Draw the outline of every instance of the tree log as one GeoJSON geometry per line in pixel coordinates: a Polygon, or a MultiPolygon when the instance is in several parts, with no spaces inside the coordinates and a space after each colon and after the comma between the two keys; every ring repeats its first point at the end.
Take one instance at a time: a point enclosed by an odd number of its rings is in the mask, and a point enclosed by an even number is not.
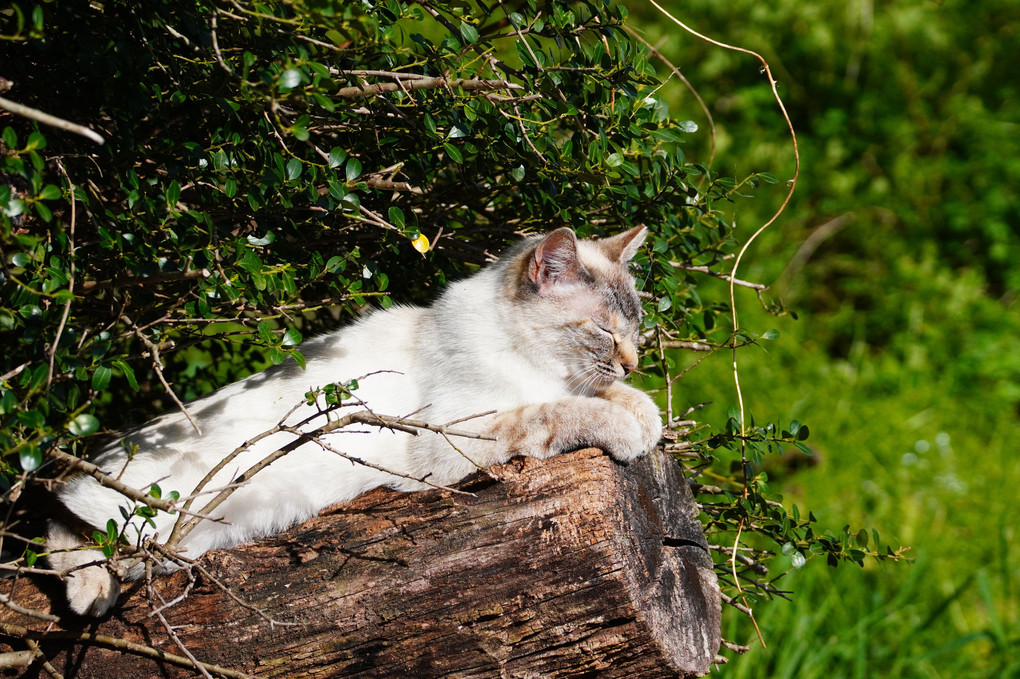
{"type": "MultiPolygon", "coordinates": [[[[720,595],[695,505],[680,466],[660,452],[623,467],[593,448],[546,460],[516,459],[491,470],[498,480],[479,473],[458,486],[472,496],[438,490],[407,494],[378,489],[265,541],[207,554],[199,562],[226,588],[275,622],[238,603],[210,578],[199,574],[194,584],[183,571],[154,580],[154,587],[167,601],[188,594],[162,612],[181,642],[173,643],[150,605],[143,582],[131,587],[111,616],[100,621],[77,618],[66,611],[59,582],[52,578],[21,578],[0,587],[19,606],[60,615],[60,623],[47,623],[0,606],[0,620],[9,636],[0,636],[0,651],[27,649],[15,626],[28,628],[51,666],[66,677],[133,678],[198,676],[196,668],[68,639],[84,633],[122,639],[182,657],[182,645],[198,660],[256,677],[698,677],[708,672],[720,644],[720,595]]],[[[38,659],[23,676],[49,676],[38,659]]]]}

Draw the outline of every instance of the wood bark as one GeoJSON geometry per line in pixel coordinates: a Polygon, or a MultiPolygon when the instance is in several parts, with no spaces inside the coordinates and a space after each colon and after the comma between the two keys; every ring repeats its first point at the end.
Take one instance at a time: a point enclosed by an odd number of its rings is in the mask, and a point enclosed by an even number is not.
{"type": "MultiPolygon", "coordinates": [[[[287,625],[273,624],[238,603],[208,578],[200,574],[185,598],[163,612],[184,646],[199,660],[260,677],[686,677],[706,674],[720,644],[720,596],[695,504],[678,463],[658,452],[626,467],[592,448],[546,460],[518,459],[491,469],[497,480],[478,473],[459,486],[471,496],[436,490],[407,495],[379,489],[262,542],[204,555],[200,563],[237,596],[287,625]]],[[[0,622],[49,632],[37,644],[54,668],[66,677],[131,678],[198,676],[195,669],[60,637],[83,632],[108,636],[183,655],[153,615],[141,584],[125,595],[111,616],[98,622],[69,615],[57,580],[21,578],[0,586],[20,606],[61,615],[59,624],[44,623],[0,606],[0,622]]],[[[186,572],[158,578],[155,587],[168,602],[189,588],[186,572]]],[[[25,651],[24,640],[0,636],[0,651],[25,651]]],[[[23,676],[48,676],[38,661],[23,676]]]]}

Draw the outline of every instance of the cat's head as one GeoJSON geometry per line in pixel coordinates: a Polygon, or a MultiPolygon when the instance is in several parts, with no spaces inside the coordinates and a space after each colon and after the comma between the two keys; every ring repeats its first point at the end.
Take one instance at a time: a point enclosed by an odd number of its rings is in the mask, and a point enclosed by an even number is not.
{"type": "Polygon", "coordinates": [[[556,358],[562,367],[570,390],[581,395],[596,394],[637,367],[637,343],[642,311],[634,280],[629,271],[629,263],[645,239],[645,227],[637,227],[614,237],[594,240],[578,240],[570,228],[560,228],[544,236],[527,241],[511,262],[509,284],[522,321],[541,345],[531,348],[556,358]]]}

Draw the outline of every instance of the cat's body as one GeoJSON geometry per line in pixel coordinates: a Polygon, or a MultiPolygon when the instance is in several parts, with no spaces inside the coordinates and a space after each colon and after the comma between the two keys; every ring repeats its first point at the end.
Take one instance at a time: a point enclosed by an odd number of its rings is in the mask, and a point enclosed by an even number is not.
{"type": "MultiPolygon", "coordinates": [[[[474,471],[520,454],[543,458],[583,446],[598,446],[624,462],[649,451],[662,433],[657,409],[647,395],[616,381],[635,367],[640,305],[626,265],[645,236],[642,228],[602,241],[577,241],[567,228],[544,237],[527,240],[496,264],[452,286],[429,308],[400,308],[374,313],[347,328],[302,344],[308,370],[289,363],[232,384],[187,407],[202,432],[199,436],[182,412],[166,414],[124,438],[139,449],[129,463],[120,442],[100,454],[95,463],[127,485],[144,492],[154,483],[187,497],[209,470],[232,450],[282,422],[310,431],[327,424],[328,417],[302,401],[311,388],[358,378],[351,405],[332,412],[330,418],[368,409],[379,415],[406,416],[441,425],[492,409],[496,414],[458,423],[457,428],[484,434],[486,438],[445,437],[432,431],[407,432],[356,423],[322,437],[331,450],[308,441],[256,474],[211,513],[230,523],[203,521],[178,545],[189,558],[276,532],[323,509],[382,485],[406,491],[453,483],[474,471]],[[350,461],[335,450],[397,474],[350,461]]],[[[115,602],[120,586],[104,565],[86,565],[102,558],[99,550],[79,549],[84,540],[61,523],[53,522],[49,535],[50,564],[67,572],[68,601],[75,612],[102,615],[115,602]]],[[[110,517],[122,521],[119,507],[130,504],[124,496],[85,475],[71,480],[59,494],[64,506],[89,525],[102,528],[110,517]]],[[[270,453],[296,440],[293,433],[278,432],[255,443],[225,466],[205,488],[222,488],[270,453]]],[[[160,541],[166,541],[178,516],[160,513],[155,522],[160,541]]],[[[191,510],[198,511],[211,494],[196,499],[191,510]]]]}

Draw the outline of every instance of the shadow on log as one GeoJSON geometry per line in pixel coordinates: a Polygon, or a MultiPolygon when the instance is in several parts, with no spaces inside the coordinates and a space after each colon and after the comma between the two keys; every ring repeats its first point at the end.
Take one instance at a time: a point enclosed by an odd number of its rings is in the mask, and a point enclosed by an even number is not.
{"type": "MultiPolygon", "coordinates": [[[[200,562],[236,595],[283,625],[271,624],[201,574],[188,595],[163,613],[185,647],[199,660],[257,677],[686,677],[706,674],[720,644],[720,595],[694,502],[679,465],[659,452],[625,467],[591,448],[543,461],[525,458],[492,469],[500,482],[478,474],[458,486],[474,497],[437,490],[407,494],[378,489],[263,542],[206,554],[200,562]]],[[[111,616],[98,622],[68,615],[55,579],[34,581],[24,578],[0,586],[20,606],[63,616],[60,624],[47,624],[0,606],[0,618],[9,633],[14,625],[48,632],[37,644],[54,669],[67,677],[197,677],[196,669],[92,644],[69,642],[66,637],[84,632],[151,646],[179,657],[182,653],[150,611],[143,585],[128,590],[111,616]]],[[[157,579],[156,588],[168,602],[184,592],[189,582],[185,572],[157,579]]],[[[2,636],[4,650],[24,651],[25,641],[2,636]]],[[[48,676],[37,660],[23,676],[48,676]]]]}

